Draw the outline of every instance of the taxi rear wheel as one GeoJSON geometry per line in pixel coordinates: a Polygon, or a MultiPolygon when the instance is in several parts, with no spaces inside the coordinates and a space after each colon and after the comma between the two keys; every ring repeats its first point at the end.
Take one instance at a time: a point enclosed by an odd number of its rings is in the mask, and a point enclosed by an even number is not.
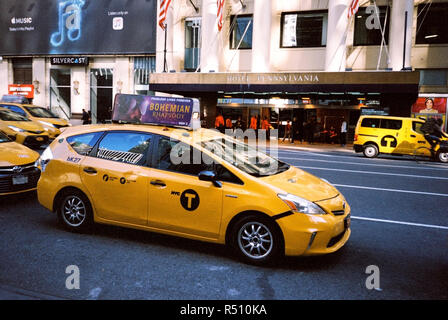
{"type": "Polygon", "coordinates": [[[373,144],[367,144],[369,145],[365,145],[364,148],[363,153],[365,157],[370,158],[374,158],[378,156],[379,150],[378,152],[378,147],[373,144]]]}
{"type": "Polygon", "coordinates": [[[58,209],[58,219],[60,223],[70,231],[80,232],[84,232],[88,230],[91,226],[93,222],[92,208],[89,201],[86,196],[82,193],[76,190],[70,190],[65,192],[61,195],[59,204],[58,209]]]}
{"type": "Polygon", "coordinates": [[[276,225],[268,219],[257,215],[251,215],[241,218],[235,225],[232,232],[232,243],[233,249],[238,257],[244,261],[253,264],[259,265],[272,263],[282,256],[283,248],[282,239],[280,231],[276,225]]]}

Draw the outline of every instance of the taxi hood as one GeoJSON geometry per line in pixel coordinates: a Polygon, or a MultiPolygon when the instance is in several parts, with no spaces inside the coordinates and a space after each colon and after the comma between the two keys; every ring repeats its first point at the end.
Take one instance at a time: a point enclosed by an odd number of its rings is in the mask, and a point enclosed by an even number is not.
{"type": "Polygon", "coordinates": [[[20,165],[28,164],[36,161],[39,157],[38,153],[18,143],[12,142],[4,142],[0,144],[0,154],[2,155],[0,161],[0,167],[4,167],[20,165]]]}
{"type": "Polygon", "coordinates": [[[298,196],[310,201],[314,202],[332,198],[337,196],[339,192],[335,187],[311,174],[292,166],[287,171],[271,176],[260,178],[264,182],[278,189],[280,189],[287,193],[298,196]]]}
{"type": "Polygon", "coordinates": [[[19,128],[23,129],[23,130],[36,132],[37,131],[44,131],[44,128],[39,124],[35,122],[31,121],[4,121],[4,123],[8,125],[12,125],[19,128]]]}
{"type": "Polygon", "coordinates": [[[55,125],[64,126],[68,125],[70,123],[66,120],[61,118],[42,118],[34,117],[34,119],[35,119],[47,122],[55,125]]]}

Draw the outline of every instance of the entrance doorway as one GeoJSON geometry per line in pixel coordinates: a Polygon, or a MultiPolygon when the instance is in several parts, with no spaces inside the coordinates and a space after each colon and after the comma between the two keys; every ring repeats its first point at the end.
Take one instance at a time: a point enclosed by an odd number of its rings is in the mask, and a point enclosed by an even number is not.
{"type": "Polygon", "coordinates": [[[107,68],[99,68],[97,69],[91,69],[90,74],[90,108],[92,115],[92,123],[103,123],[107,120],[110,120],[112,116],[113,98],[113,69],[107,68]]]}

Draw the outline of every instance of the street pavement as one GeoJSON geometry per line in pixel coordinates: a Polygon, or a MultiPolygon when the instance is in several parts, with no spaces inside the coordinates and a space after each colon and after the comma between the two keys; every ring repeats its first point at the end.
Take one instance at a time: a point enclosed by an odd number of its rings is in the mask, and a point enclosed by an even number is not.
{"type": "Polygon", "coordinates": [[[352,300],[429,299],[448,300],[448,220],[447,216],[448,198],[448,165],[431,162],[417,162],[410,157],[381,156],[375,159],[367,159],[353,152],[350,146],[293,144],[279,144],[278,150],[270,150],[282,160],[327,180],[338,188],[352,208],[352,235],[346,246],[336,253],[324,256],[286,258],[275,267],[256,267],[240,263],[222,246],[140,231],[107,226],[98,226],[89,234],[68,233],[56,224],[56,216],[39,206],[35,193],[0,198],[0,229],[3,245],[0,249],[0,299],[80,299],[209,300],[330,300],[337,299],[352,300]],[[74,265],[80,270],[80,289],[66,289],[67,267],[74,265]],[[371,270],[376,267],[379,272],[379,284],[373,288],[368,288],[371,270]]]}

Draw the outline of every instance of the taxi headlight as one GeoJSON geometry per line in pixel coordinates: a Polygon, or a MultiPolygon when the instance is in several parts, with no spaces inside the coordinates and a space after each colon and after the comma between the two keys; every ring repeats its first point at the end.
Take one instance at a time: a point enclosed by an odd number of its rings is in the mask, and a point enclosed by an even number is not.
{"type": "Polygon", "coordinates": [[[12,125],[8,125],[9,128],[17,132],[23,132],[26,131],[22,129],[12,125]]]}
{"type": "Polygon", "coordinates": [[[44,150],[44,151],[38,160],[39,163],[41,168],[41,171],[44,172],[46,167],[51,159],[53,159],[53,155],[51,150],[49,146],[44,150]]]}
{"type": "Polygon", "coordinates": [[[326,213],[321,207],[316,204],[312,202],[297,196],[290,194],[278,194],[278,197],[290,207],[292,211],[297,213],[312,214],[326,214],[326,213]]]}

